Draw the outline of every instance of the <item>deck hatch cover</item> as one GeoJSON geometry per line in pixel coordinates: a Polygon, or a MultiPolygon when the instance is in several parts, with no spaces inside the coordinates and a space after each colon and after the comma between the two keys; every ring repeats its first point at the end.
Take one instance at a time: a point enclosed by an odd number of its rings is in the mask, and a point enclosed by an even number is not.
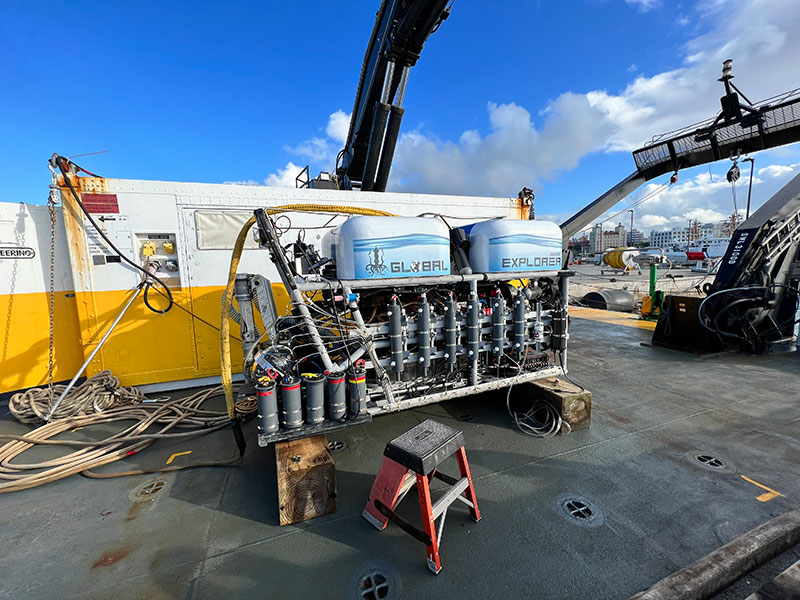
{"type": "Polygon", "coordinates": [[[567,502],[564,507],[573,518],[581,520],[590,518],[593,514],[591,508],[582,502],[576,499],[574,499],[567,502]]]}
{"type": "Polygon", "coordinates": [[[713,456],[704,454],[700,454],[695,457],[696,460],[706,466],[717,469],[722,469],[726,467],[726,464],[721,460],[713,456]]]}
{"type": "Polygon", "coordinates": [[[369,573],[364,576],[361,581],[361,595],[364,600],[377,600],[387,598],[390,590],[389,579],[385,573],[376,570],[369,573]]]}
{"type": "Polygon", "coordinates": [[[330,452],[337,452],[347,448],[347,443],[342,441],[336,440],[332,440],[328,442],[328,448],[330,452]]]}
{"type": "Polygon", "coordinates": [[[559,497],[557,503],[557,507],[560,513],[570,522],[576,525],[590,527],[596,527],[604,524],[604,514],[595,504],[583,497],[573,494],[566,494],[559,497]]]}
{"type": "Polygon", "coordinates": [[[149,497],[154,495],[160,491],[165,486],[165,481],[161,480],[156,481],[148,483],[140,487],[136,492],[136,496],[141,497],[149,497]]]}

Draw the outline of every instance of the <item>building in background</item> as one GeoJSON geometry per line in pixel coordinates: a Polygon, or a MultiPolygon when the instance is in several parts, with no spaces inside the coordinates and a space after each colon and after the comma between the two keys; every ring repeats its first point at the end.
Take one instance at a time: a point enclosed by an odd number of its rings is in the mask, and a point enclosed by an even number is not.
{"type": "Polygon", "coordinates": [[[622,224],[618,224],[613,230],[603,232],[602,225],[598,224],[592,228],[589,238],[591,251],[595,253],[602,252],[610,248],[627,247],[627,230],[622,224]]]}
{"type": "Polygon", "coordinates": [[[634,246],[643,243],[647,241],[645,237],[644,233],[636,229],[632,229],[627,236],[627,242],[628,246],[634,246]]]}
{"type": "Polygon", "coordinates": [[[719,221],[719,222],[703,224],[700,228],[701,238],[719,238],[728,237],[726,234],[726,221],[719,221]]]}
{"type": "Polygon", "coordinates": [[[573,256],[584,256],[592,252],[590,238],[585,232],[582,235],[573,237],[569,242],[569,247],[573,254],[573,256]]]}
{"type": "Polygon", "coordinates": [[[678,227],[665,231],[651,231],[650,240],[650,245],[655,247],[670,248],[677,246],[681,247],[685,246],[694,239],[721,238],[731,237],[726,232],[726,228],[729,226],[727,221],[719,221],[721,222],[708,223],[701,225],[695,224],[693,229],[686,227],[682,228],[678,227]]]}

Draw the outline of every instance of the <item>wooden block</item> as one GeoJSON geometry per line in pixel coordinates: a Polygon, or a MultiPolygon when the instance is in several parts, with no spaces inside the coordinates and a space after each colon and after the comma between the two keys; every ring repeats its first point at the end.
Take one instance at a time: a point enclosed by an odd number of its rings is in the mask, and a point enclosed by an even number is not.
{"type": "Polygon", "coordinates": [[[551,377],[531,382],[540,395],[555,406],[564,422],[561,429],[562,434],[581,429],[590,428],[592,394],[587,390],[583,390],[567,381],[555,377],[551,377]]]}
{"type": "Polygon", "coordinates": [[[335,512],[336,502],[335,466],[324,435],[275,444],[280,526],[296,523],[335,512]]]}

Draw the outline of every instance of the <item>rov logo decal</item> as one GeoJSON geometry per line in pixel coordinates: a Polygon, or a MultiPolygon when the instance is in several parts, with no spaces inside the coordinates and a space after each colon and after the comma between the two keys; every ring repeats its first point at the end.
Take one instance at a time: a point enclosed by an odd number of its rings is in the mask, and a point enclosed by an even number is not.
{"type": "Polygon", "coordinates": [[[450,266],[443,260],[434,260],[418,261],[416,260],[409,263],[402,261],[394,261],[390,263],[391,272],[401,274],[410,272],[417,273],[423,272],[422,273],[442,271],[446,270],[450,266]]]}
{"type": "Polygon", "coordinates": [[[13,246],[15,247],[0,246],[0,260],[5,259],[33,259],[36,254],[34,249],[29,247],[13,246]]]}
{"type": "Polygon", "coordinates": [[[384,257],[384,251],[379,249],[377,246],[370,252],[370,262],[365,267],[367,274],[371,276],[381,275],[385,274],[388,270],[387,266],[383,263],[384,257]]]}
{"type": "Polygon", "coordinates": [[[528,268],[539,268],[547,266],[556,267],[560,266],[560,259],[558,256],[548,257],[540,257],[503,257],[501,263],[503,269],[513,269],[524,270],[528,268]]]}

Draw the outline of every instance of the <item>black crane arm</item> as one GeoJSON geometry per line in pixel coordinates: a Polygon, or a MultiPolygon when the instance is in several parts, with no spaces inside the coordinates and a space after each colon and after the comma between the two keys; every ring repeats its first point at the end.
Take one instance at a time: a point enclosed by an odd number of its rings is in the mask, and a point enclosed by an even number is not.
{"type": "Polygon", "coordinates": [[[348,134],[344,147],[337,158],[337,177],[340,189],[351,189],[355,186],[363,190],[384,191],[387,183],[403,113],[402,103],[409,70],[417,61],[428,38],[450,14],[449,0],[383,0],[379,9],[363,62],[348,134]]]}
{"type": "Polygon", "coordinates": [[[632,174],[561,224],[564,248],[568,247],[569,239],[646,182],[661,175],[712,162],[800,141],[800,88],[754,104],[732,83],[732,60],[723,62],[722,81],[726,93],[720,98],[721,110],[716,117],[680,130],[657,136],[647,144],[632,153],[637,168],[632,174]]]}

